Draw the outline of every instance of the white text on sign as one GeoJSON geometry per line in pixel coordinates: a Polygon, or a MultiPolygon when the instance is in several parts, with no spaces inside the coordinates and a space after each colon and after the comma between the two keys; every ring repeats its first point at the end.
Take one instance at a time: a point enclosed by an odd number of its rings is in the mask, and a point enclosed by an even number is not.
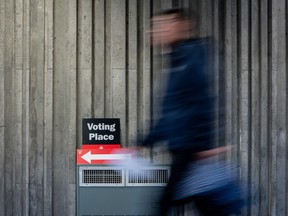
{"type": "Polygon", "coordinates": [[[112,135],[103,135],[95,133],[89,133],[89,140],[114,140],[114,136],[112,135]]]}
{"type": "MultiPolygon", "coordinates": [[[[115,130],[115,124],[109,124],[101,123],[97,124],[91,123],[87,123],[87,126],[89,130],[104,130],[112,132],[116,131],[115,130]]],[[[106,135],[95,133],[89,133],[89,140],[114,140],[114,135],[106,135]]]]}
{"type": "Polygon", "coordinates": [[[115,124],[110,124],[112,125],[101,123],[97,124],[91,123],[87,123],[88,129],[91,130],[107,130],[111,132],[114,132],[115,130],[115,124]]]}

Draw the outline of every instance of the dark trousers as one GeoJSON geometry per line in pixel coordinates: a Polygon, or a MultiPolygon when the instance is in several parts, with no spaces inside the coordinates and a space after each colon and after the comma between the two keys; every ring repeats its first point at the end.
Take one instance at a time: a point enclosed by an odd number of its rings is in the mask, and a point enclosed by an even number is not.
{"type": "Polygon", "coordinates": [[[189,152],[185,152],[187,153],[181,153],[173,154],[173,163],[172,161],[170,176],[169,181],[165,189],[160,202],[160,207],[159,216],[166,216],[171,206],[175,205],[177,204],[172,202],[172,201],[174,194],[174,189],[176,184],[184,177],[184,173],[189,164],[193,161],[193,154],[189,152]]]}

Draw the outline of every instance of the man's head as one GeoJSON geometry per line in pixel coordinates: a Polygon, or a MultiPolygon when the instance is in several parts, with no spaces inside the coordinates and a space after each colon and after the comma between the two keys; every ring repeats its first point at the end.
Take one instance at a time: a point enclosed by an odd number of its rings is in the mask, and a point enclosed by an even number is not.
{"type": "Polygon", "coordinates": [[[151,36],[152,44],[155,46],[162,45],[166,46],[170,46],[178,42],[186,39],[191,36],[191,31],[195,30],[196,25],[196,21],[194,17],[192,19],[188,17],[186,11],[183,9],[171,9],[155,15],[151,19],[151,27],[149,32],[151,36]]]}

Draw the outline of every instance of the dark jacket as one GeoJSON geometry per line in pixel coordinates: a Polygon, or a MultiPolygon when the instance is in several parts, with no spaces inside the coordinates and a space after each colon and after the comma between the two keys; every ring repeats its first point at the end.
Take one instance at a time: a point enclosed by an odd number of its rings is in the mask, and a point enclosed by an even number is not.
{"type": "Polygon", "coordinates": [[[206,69],[208,64],[207,39],[197,39],[184,41],[173,46],[170,56],[170,65],[168,83],[166,92],[163,99],[162,110],[162,115],[151,129],[142,143],[142,145],[147,146],[159,141],[168,141],[168,147],[170,151],[180,152],[185,151],[196,152],[211,149],[214,135],[214,101],[209,89],[209,83],[206,69]]]}

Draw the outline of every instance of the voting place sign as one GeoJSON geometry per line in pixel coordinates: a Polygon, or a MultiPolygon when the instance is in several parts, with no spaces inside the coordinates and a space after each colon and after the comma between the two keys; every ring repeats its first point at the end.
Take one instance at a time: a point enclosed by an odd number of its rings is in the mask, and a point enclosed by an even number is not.
{"type": "Polygon", "coordinates": [[[120,119],[116,118],[86,118],[82,119],[82,144],[84,145],[111,144],[120,144],[120,119]]]}

